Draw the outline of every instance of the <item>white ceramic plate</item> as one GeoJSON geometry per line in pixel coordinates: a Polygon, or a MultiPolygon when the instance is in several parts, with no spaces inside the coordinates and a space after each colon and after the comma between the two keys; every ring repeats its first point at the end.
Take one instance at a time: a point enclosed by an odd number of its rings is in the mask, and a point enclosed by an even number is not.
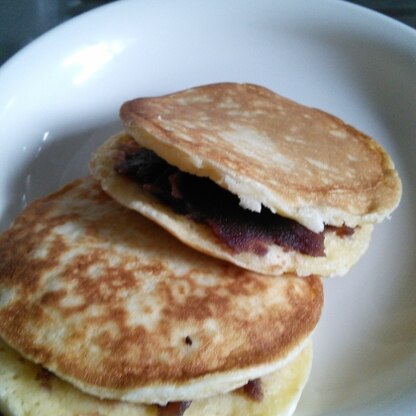
{"type": "Polygon", "coordinates": [[[391,219],[378,226],[368,253],[346,277],[325,282],[326,302],[322,319],[315,334],[315,360],[310,380],[296,415],[378,415],[416,415],[416,232],[415,228],[416,84],[416,33],[410,28],[377,14],[341,1],[312,0],[280,1],[223,0],[199,1],[145,1],[117,2],[81,16],[51,31],[20,52],[0,69],[0,196],[1,228],[5,229],[29,200],[54,190],[71,179],[86,174],[90,152],[109,135],[119,129],[118,108],[124,100],[138,96],[161,94],[200,84],[221,81],[246,81],[262,84],[293,99],[331,112],[378,139],[390,152],[403,179],[404,195],[400,206],[391,219]]]}

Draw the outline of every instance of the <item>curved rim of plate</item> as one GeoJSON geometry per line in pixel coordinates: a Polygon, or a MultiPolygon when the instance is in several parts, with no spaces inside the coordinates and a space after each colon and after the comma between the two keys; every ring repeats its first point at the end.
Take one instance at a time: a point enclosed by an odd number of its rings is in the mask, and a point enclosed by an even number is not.
{"type": "MultiPolygon", "coordinates": [[[[14,65],[15,61],[23,59],[28,50],[32,50],[34,48],[43,47],[43,43],[47,43],[57,32],[64,31],[72,31],[80,21],[93,19],[97,16],[102,13],[117,13],[118,9],[129,6],[136,8],[146,7],[148,2],[141,0],[119,0],[111,3],[103,5],[74,17],[61,23],[42,34],[33,40],[13,55],[0,66],[0,84],[1,82],[2,72],[8,71],[9,67],[14,65]]],[[[319,11],[319,4],[335,8],[341,13],[343,8],[357,13],[370,19],[375,19],[382,24],[387,24],[401,32],[402,35],[408,36],[416,42],[416,30],[408,25],[382,13],[368,8],[364,6],[349,2],[345,0],[312,0],[317,5],[315,10],[319,11]]],[[[302,5],[311,7],[311,0],[290,0],[291,5],[301,6],[302,5]]],[[[287,7],[288,3],[282,0],[274,2],[275,7],[287,7]]],[[[153,7],[158,1],[161,7],[167,3],[163,0],[154,0],[152,3],[153,7]]],[[[241,5],[243,1],[235,0],[228,0],[229,4],[233,2],[237,5],[241,5]]],[[[212,7],[216,7],[222,1],[216,0],[212,2],[212,7]]],[[[169,4],[170,7],[175,2],[184,2],[181,0],[172,0],[169,4]]],[[[259,0],[256,5],[267,2],[271,0],[259,0]]],[[[197,2],[203,0],[193,0],[197,2]]],[[[243,0],[248,4],[248,0],[243,0]]],[[[112,14],[113,17],[117,14],[112,14]]]]}

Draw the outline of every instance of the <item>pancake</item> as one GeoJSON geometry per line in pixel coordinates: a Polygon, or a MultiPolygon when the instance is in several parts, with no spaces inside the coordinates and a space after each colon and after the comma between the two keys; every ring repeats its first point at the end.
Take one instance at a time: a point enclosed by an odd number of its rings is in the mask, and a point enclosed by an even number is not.
{"type": "MultiPolygon", "coordinates": [[[[294,273],[300,276],[306,276],[310,274],[317,274],[323,276],[343,275],[353,266],[366,251],[372,234],[373,225],[367,224],[357,227],[352,235],[340,236],[335,232],[326,232],[324,241],[325,249],[325,256],[312,256],[274,244],[267,245],[267,253],[263,256],[251,251],[243,251],[237,252],[217,237],[210,227],[200,222],[189,220],[189,216],[178,213],[145,190],[127,176],[118,174],[114,168],[119,162],[122,153],[121,149],[132,146],[132,137],[123,132],[106,141],[95,153],[91,162],[91,168],[94,175],[101,183],[102,188],[117,201],[123,205],[142,214],[160,225],[184,243],[197,250],[214,257],[222,259],[239,266],[259,273],[279,276],[284,273],[294,273]]],[[[219,200],[217,204],[222,205],[219,200]]]]}
{"type": "Polygon", "coordinates": [[[401,194],[401,184],[391,159],[384,149],[374,140],[335,117],[319,110],[307,107],[280,96],[263,87],[251,84],[219,83],[194,88],[161,97],[135,99],[124,103],[120,112],[126,131],[141,145],[152,150],[163,159],[185,172],[209,178],[217,184],[238,196],[243,207],[258,212],[265,207],[276,213],[294,220],[315,232],[323,231],[325,225],[354,227],[370,223],[378,223],[390,214],[397,205],[401,194]]]}
{"type": "MultiPolygon", "coordinates": [[[[41,415],[72,416],[158,416],[159,410],[156,406],[104,400],[85,394],[68,383],[61,380],[41,367],[24,359],[0,340],[0,411],[6,416],[37,416],[41,415]]],[[[262,378],[263,399],[259,402],[254,401],[237,391],[205,399],[194,401],[186,411],[184,416],[232,416],[251,415],[274,416],[287,416],[292,414],[299,399],[303,387],[308,377],[312,358],[311,349],[309,345],[291,362],[276,372],[262,378]]]]}
{"type": "Polygon", "coordinates": [[[304,348],[320,316],[323,300],[322,284],[319,277],[268,277],[244,270],[190,249],[152,222],[117,203],[103,192],[98,182],[88,177],[71,183],[55,193],[31,203],[0,238],[0,337],[25,358],[40,365],[85,393],[103,398],[162,405],[173,401],[196,400],[233,390],[256,378],[261,378],[278,370],[292,361],[304,348]]]}

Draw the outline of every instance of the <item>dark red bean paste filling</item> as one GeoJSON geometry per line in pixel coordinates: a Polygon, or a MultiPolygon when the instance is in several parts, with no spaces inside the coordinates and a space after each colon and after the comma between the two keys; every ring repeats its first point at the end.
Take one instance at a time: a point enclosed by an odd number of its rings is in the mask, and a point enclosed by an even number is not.
{"type": "Polygon", "coordinates": [[[250,399],[254,401],[261,402],[263,399],[264,394],[263,392],[262,383],[260,378],[255,379],[251,380],[246,384],[242,387],[242,389],[243,393],[250,399]]]}
{"type": "MultiPolygon", "coordinates": [[[[263,400],[264,396],[261,379],[257,378],[249,381],[237,391],[239,391],[243,394],[249,399],[257,402],[261,402],[263,400]]],[[[169,402],[164,406],[158,405],[158,416],[183,416],[185,412],[189,407],[193,401],[181,401],[179,402],[169,402]]]]}
{"type": "Polygon", "coordinates": [[[170,402],[165,405],[167,406],[158,406],[158,416],[183,416],[186,410],[188,409],[192,402],[190,401],[181,401],[179,402],[170,402]]]}
{"type": "MultiPolygon", "coordinates": [[[[122,161],[113,166],[117,174],[126,176],[137,183],[141,188],[155,197],[162,203],[170,207],[175,213],[183,215],[192,220],[209,226],[217,237],[236,253],[251,252],[263,257],[267,252],[269,245],[276,244],[288,250],[292,250],[315,257],[324,256],[324,232],[315,233],[295,221],[273,213],[268,208],[262,207],[260,214],[241,207],[237,196],[222,188],[208,178],[199,177],[182,171],[166,162],[149,149],[143,148],[139,149],[127,146],[120,146],[120,151],[123,156],[122,161]]],[[[340,227],[346,235],[350,232],[348,227],[340,227]]],[[[330,231],[336,231],[338,227],[331,227],[330,231]]]]}

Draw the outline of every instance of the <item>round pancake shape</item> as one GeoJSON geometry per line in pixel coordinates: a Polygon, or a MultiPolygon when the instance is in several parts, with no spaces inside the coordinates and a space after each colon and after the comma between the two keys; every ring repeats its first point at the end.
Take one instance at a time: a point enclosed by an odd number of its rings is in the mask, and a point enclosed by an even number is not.
{"type": "Polygon", "coordinates": [[[140,213],[160,225],[184,243],[201,252],[217,258],[222,259],[249,270],[264,274],[280,276],[285,273],[293,273],[303,277],[312,274],[328,277],[344,275],[361,257],[367,249],[372,235],[373,225],[367,224],[357,228],[353,235],[340,237],[334,232],[327,232],[325,236],[325,256],[317,257],[309,256],[293,250],[287,250],[277,245],[269,245],[267,253],[264,257],[248,251],[237,253],[217,238],[210,228],[206,225],[189,219],[185,216],[174,212],[170,207],[160,202],[152,195],[144,191],[132,180],[115,172],[114,165],[120,160],[120,146],[129,145],[132,139],[128,134],[122,132],[110,138],[93,155],[90,166],[93,174],[101,183],[102,188],[110,195],[121,204],[140,213]]]}
{"type": "MultiPolygon", "coordinates": [[[[156,406],[100,399],[82,392],[66,382],[60,379],[40,366],[26,360],[0,340],[0,411],[6,415],[17,416],[57,415],[62,416],[98,415],[103,416],[157,416],[160,412],[156,406]]],[[[253,401],[238,390],[209,398],[193,401],[184,416],[211,416],[216,415],[229,416],[238,415],[289,416],[294,412],[304,386],[308,378],[312,361],[312,348],[309,344],[295,359],[285,366],[261,379],[263,398],[260,402],[253,401]]]]}
{"type": "Polygon", "coordinates": [[[135,402],[164,404],[170,401],[193,400],[236,389],[251,380],[273,372],[290,362],[304,347],[320,316],[323,300],[322,284],[319,277],[269,277],[246,271],[188,248],[155,224],[133,211],[123,207],[103,192],[98,182],[89,177],[71,183],[57,192],[31,203],[16,220],[12,227],[0,237],[0,336],[26,358],[41,365],[83,391],[100,397],[135,402]]]}
{"type": "Polygon", "coordinates": [[[376,141],[331,115],[319,110],[307,107],[280,96],[263,87],[251,84],[221,83],[197,87],[160,97],[141,98],[123,103],[120,113],[126,130],[143,146],[152,150],[169,163],[188,173],[208,177],[222,187],[239,196],[242,206],[259,213],[262,205],[279,214],[293,219],[316,232],[322,231],[325,224],[337,226],[346,225],[352,227],[369,223],[377,223],[389,215],[398,204],[401,194],[401,183],[390,157],[376,141]]]}

